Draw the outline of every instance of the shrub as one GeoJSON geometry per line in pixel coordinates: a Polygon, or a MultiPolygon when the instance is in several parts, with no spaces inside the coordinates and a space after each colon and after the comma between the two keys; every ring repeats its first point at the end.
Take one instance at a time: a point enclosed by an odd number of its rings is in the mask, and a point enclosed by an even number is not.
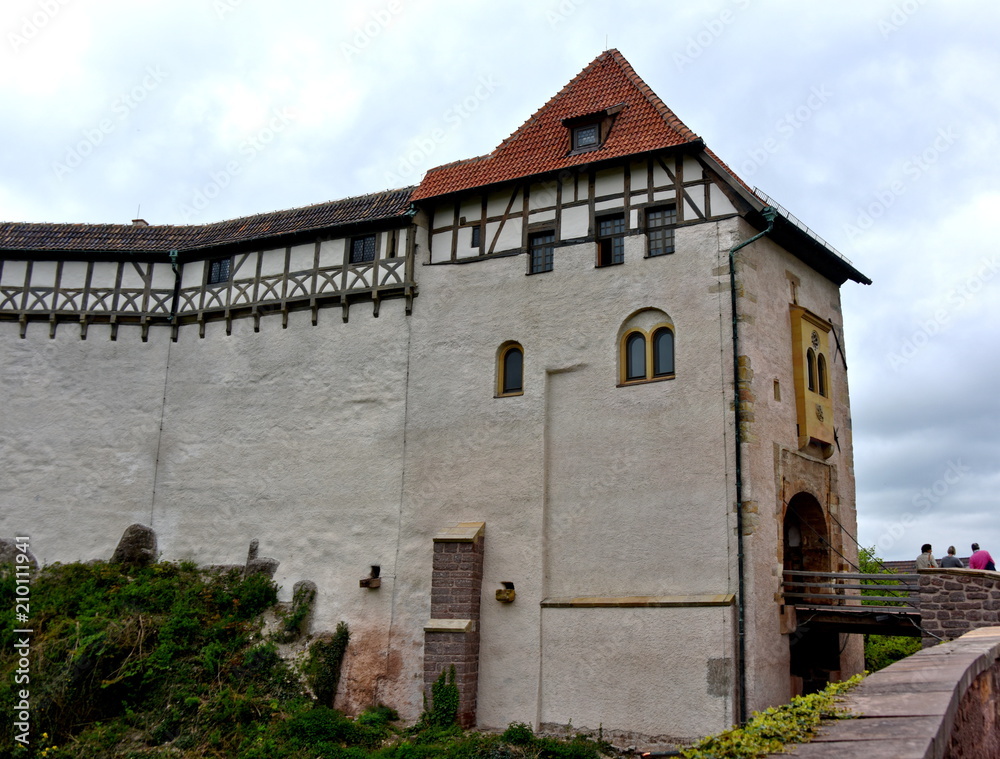
{"type": "Polygon", "coordinates": [[[754,713],[752,718],[744,726],[731,728],[716,735],[707,737],[679,753],[686,759],[759,759],[773,753],[782,753],[786,743],[802,743],[813,738],[822,718],[843,718],[848,716],[843,709],[836,706],[837,695],[859,684],[863,676],[859,675],[847,681],[828,685],[824,690],[804,696],[796,696],[787,704],[754,713]]]}
{"type": "Polygon", "coordinates": [[[318,704],[332,707],[340,677],[342,664],[350,636],[347,624],[340,622],[331,640],[318,640],[311,645],[303,671],[317,700],[318,704]]]}
{"type": "Polygon", "coordinates": [[[431,687],[431,708],[425,711],[421,721],[432,727],[448,727],[456,724],[459,705],[459,691],[456,682],[456,674],[454,664],[447,671],[443,670],[431,687]]]}

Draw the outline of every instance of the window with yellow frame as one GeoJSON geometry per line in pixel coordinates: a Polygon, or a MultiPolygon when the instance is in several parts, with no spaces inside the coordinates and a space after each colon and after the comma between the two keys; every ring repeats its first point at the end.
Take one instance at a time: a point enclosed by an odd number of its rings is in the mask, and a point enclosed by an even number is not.
{"type": "Polygon", "coordinates": [[[675,378],[674,331],[672,324],[663,323],[655,325],[648,330],[637,328],[631,328],[624,333],[620,341],[619,366],[619,385],[628,385],[675,378]]]}
{"type": "Polygon", "coordinates": [[[833,405],[829,371],[830,341],[831,324],[800,306],[794,304],[791,308],[792,348],[799,448],[804,449],[812,447],[825,457],[832,455],[834,447],[833,405]]]}
{"type": "Polygon", "coordinates": [[[523,394],[524,380],[524,355],[523,348],[518,342],[507,342],[500,346],[497,354],[496,397],[504,397],[519,396],[523,394]]]}

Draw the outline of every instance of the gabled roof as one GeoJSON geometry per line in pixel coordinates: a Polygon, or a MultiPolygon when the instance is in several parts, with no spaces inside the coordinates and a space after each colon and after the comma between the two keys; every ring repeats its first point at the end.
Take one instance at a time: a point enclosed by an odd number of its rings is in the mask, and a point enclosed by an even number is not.
{"type": "Polygon", "coordinates": [[[623,157],[700,141],[699,137],[686,126],[639,77],[618,50],[612,49],[602,53],[489,155],[445,165],[429,170],[412,198],[418,200],[604,160],[623,157]],[[566,120],[599,113],[623,105],[604,144],[597,150],[570,155],[566,120]]]}
{"type": "Polygon", "coordinates": [[[175,250],[182,252],[235,244],[363,222],[367,223],[401,217],[408,211],[413,187],[389,191],[202,225],[155,225],[145,226],[107,224],[0,223],[0,251],[63,252],[127,254],[132,253],[163,253],[175,250]]]}

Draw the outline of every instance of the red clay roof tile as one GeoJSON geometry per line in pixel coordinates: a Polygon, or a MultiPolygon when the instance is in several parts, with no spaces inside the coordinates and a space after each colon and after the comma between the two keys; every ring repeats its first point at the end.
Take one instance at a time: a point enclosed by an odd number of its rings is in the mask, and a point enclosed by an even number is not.
{"type": "Polygon", "coordinates": [[[698,141],[698,137],[646,85],[619,51],[612,49],[602,53],[489,155],[445,165],[429,170],[412,198],[418,200],[613,158],[617,158],[698,141]],[[622,103],[626,107],[618,114],[604,144],[597,150],[570,155],[569,133],[562,120],[599,112],[622,103]]]}

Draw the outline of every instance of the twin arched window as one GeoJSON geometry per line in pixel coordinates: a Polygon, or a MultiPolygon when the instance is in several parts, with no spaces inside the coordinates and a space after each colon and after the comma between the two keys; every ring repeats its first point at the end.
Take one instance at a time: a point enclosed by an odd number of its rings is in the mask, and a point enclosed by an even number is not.
{"type": "Polygon", "coordinates": [[[807,350],[806,357],[807,382],[809,391],[816,392],[825,398],[828,394],[827,389],[828,385],[827,364],[825,357],[822,353],[818,353],[811,348],[807,350]]]}
{"type": "Polygon", "coordinates": [[[672,327],[667,325],[658,325],[648,331],[636,328],[628,330],[622,338],[620,362],[620,384],[643,382],[674,377],[675,370],[674,353],[674,335],[672,327]]]}

